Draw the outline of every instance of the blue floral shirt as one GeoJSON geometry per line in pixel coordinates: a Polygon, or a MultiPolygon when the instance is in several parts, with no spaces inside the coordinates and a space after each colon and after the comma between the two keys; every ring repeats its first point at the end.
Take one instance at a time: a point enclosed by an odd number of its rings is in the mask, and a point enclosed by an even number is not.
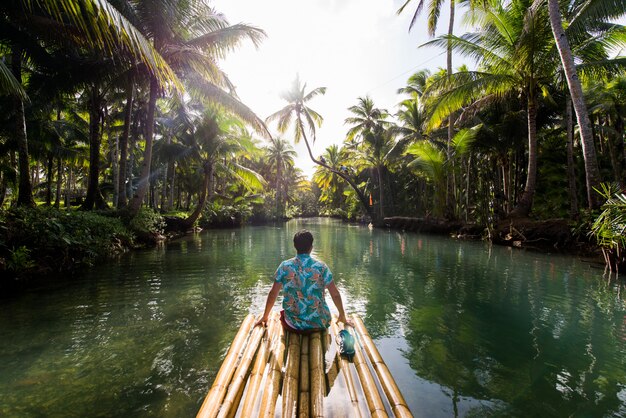
{"type": "Polygon", "coordinates": [[[282,284],[283,290],[283,307],[287,322],[295,328],[303,330],[327,328],[330,324],[331,317],[329,309],[324,299],[325,289],[332,281],[332,273],[326,264],[313,258],[308,254],[299,254],[295,257],[282,262],[276,271],[274,278],[275,282],[282,284]]]}

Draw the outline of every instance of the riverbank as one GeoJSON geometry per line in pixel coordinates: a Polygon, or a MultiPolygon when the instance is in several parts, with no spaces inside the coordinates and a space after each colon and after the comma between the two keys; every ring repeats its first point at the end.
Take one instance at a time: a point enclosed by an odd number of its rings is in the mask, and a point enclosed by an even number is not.
{"type": "MultiPolygon", "coordinates": [[[[184,236],[185,232],[172,230],[172,219],[176,217],[164,217],[149,209],[142,209],[138,215],[130,221],[126,221],[115,211],[89,212],[59,210],[51,208],[37,208],[6,211],[0,213],[0,293],[22,289],[41,279],[52,280],[56,277],[70,276],[125,252],[144,247],[155,245],[159,242],[184,236]]],[[[572,227],[566,219],[540,221],[522,220],[509,220],[498,223],[492,231],[487,231],[483,226],[430,219],[403,217],[385,217],[384,225],[389,228],[407,231],[449,236],[456,239],[469,239],[473,240],[490,239],[494,244],[550,252],[558,251],[603,261],[601,252],[587,241],[582,241],[572,233],[572,227]]],[[[238,227],[244,223],[241,218],[229,217],[224,219],[207,219],[202,222],[202,228],[238,227]]]]}
{"type": "Polygon", "coordinates": [[[389,217],[384,220],[385,227],[412,232],[446,235],[456,239],[490,240],[493,244],[540,251],[545,252],[563,252],[595,259],[602,263],[602,254],[599,248],[586,239],[586,234],[574,234],[574,227],[568,219],[533,220],[525,218],[517,219],[508,219],[498,222],[491,231],[482,225],[470,224],[465,224],[461,222],[409,217],[389,217]]]}

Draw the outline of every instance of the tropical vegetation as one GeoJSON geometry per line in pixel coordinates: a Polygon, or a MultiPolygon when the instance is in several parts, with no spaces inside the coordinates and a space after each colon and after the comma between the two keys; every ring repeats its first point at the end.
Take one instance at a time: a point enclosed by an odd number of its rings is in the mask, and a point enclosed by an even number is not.
{"type": "MultiPolygon", "coordinates": [[[[298,77],[281,96],[286,105],[263,119],[239,99],[227,74],[218,66],[221,59],[246,41],[258,46],[266,34],[261,28],[232,23],[202,0],[83,0],[79,9],[71,0],[51,1],[8,0],[0,4],[0,200],[4,238],[0,242],[0,268],[5,271],[31,270],[38,262],[35,232],[19,240],[20,227],[29,222],[56,234],[50,241],[69,246],[97,246],[83,264],[147,240],[192,229],[281,220],[294,216],[329,215],[381,225],[387,217],[400,216],[478,225],[490,237],[498,223],[524,219],[565,218],[578,221],[580,234],[604,247],[606,256],[623,253],[623,238],[607,238],[606,231],[623,234],[610,225],[621,225],[625,179],[626,57],[619,54],[626,45],[626,29],[614,21],[626,14],[625,3],[596,0],[495,0],[471,2],[464,15],[472,32],[453,34],[434,37],[442,2],[428,3],[430,40],[423,47],[444,48],[449,54],[447,69],[417,71],[398,92],[397,109],[381,109],[368,94],[357,98],[345,112],[346,136],[316,156],[313,149],[324,116],[315,110],[315,99],[327,92],[325,87],[308,88],[298,77]],[[303,140],[316,169],[311,181],[296,166],[293,144],[303,140]],[[90,230],[102,221],[107,240],[98,244],[78,240],[75,227],[90,230]],[[453,52],[468,61],[454,69],[450,60],[453,52]]],[[[451,0],[452,19],[460,11],[451,0]]],[[[414,15],[421,13],[424,3],[419,1],[414,15]]]]}

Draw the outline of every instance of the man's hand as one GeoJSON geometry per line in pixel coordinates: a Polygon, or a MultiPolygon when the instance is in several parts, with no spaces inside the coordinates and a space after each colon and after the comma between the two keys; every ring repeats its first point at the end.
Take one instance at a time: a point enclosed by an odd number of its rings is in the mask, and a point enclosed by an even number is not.
{"type": "Polygon", "coordinates": [[[267,322],[268,320],[267,316],[264,316],[255,323],[254,327],[259,326],[261,325],[265,327],[267,326],[267,322]]]}
{"type": "Polygon", "coordinates": [[[338,318],[338,322],[341,322],[345,324],[343,325],[348,325],[352,327],[354,327],[354,324],[350,319],[346,318],[345,314],[341,314],[338,318]]]}

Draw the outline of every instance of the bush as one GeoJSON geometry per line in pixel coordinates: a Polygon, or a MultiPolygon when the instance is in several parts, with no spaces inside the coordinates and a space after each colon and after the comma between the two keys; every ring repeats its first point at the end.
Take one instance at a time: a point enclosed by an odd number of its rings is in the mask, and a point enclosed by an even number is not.
{"type": "Polygon", "coordinates": [[[611,271],[618,271],[620,267],[626,267],[626,253],[624,252],[626,248],[626,194],[620,192],[618,186],[608,186],[603,184],[601,193],[606,200],[602,208],[603,212],[596,218],[592,225],[590,234],[601,248],[606,262],[611,271]]]}
{"type": "Polygon", "coordinates": [[[152,209],[147,207],[141,207],[137,215],[130,220],[128,225],[131,230],[141,235],[163,235],[166,225],[163,217],[152,209]]]}
{"type": "Polygon", "coordinates": [[[133,234],[124,226],[120,219],[107,217],[88,212],[61,211],[53,208],[37,208],[33,209],[19,209],[1,213],[3,234],[0,244],[0,267],[15,278],[23,277],[31,273],[61,272],[92,265],[97,259],[120,252],[133,245],[135,239],[133,234]]]}

